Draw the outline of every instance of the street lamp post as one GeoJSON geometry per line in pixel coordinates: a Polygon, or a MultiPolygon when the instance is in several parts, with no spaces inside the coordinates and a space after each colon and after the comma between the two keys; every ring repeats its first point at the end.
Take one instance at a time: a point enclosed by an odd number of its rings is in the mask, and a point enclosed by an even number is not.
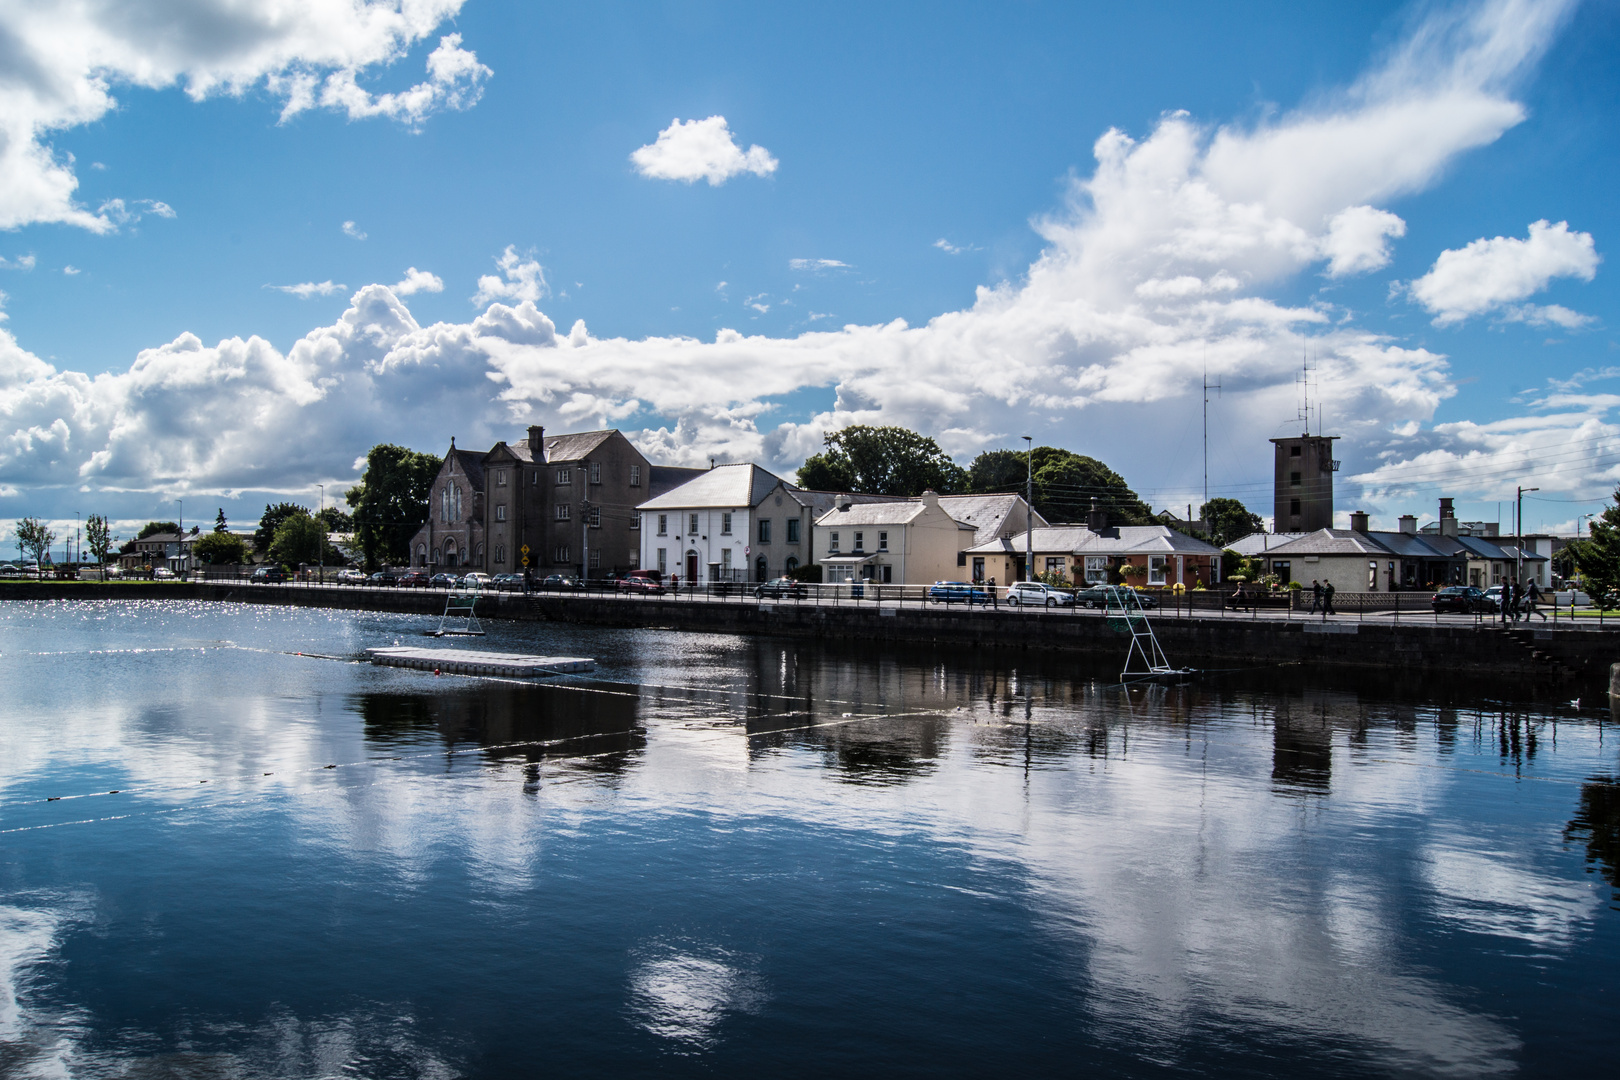
{"type": "Polygon", "coordinates": [[[1032,436],[1026,435],[1022,437],[1026,443],[1027,478],[1026,483],[1026,560],[1024,581],[1033,581],[1033,556],[1032,551],[1033,529],[1032,458],[1032,436]]]}
{"type": "Polygon", "coordinates": [[[317,534],[318,556],[318,582],[324,585],[324,556],[325,536],[324,521],[322,515],[324,511],[324,484],[318,484],[319,495],[316,519],[318,527],[317,534]]]}

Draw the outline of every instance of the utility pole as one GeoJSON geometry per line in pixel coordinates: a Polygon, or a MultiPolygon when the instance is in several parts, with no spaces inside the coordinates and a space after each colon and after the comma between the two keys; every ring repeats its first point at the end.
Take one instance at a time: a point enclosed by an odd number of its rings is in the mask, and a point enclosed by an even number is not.
{"type": "MultiPolygon", "coordinates": [[[[1209,501],[1208,482],[1208,407],[1210,400],[1208,394],[1211,389],[1216,390],[1218,395],[1221,389],[1221,383],[1209,384],[1207,374],[1207,354],[1203,374],[1203,487],[1204,503],[1206,507],[1209,501]]],[[[1203,507],[1200,507],[1200,516],[1204,513],[1203,507]]]]}
{"type": "Polygon", "coordinates": [[[1032,437],[1025,434],[1027,466],[1026,495],[1026,557],[1024,581],[1033,581],[1033,566],[1032,545],[1034,522],[1032,476],[1032,437]]]}
{"type": "Polygon", "coordinates": [[[1526,488],[1521,486],[1517,490],[1517,507],[1515,519],[1515,540],[1516,564],[1515,581],[1516,585],[1522,585],[1523,544],[1524,542],[1522,524],[1522,502],[1524,493],[1539,491],[1539,487],[1526,488]]]}
{"type": "Polygon", "coordinates": [[[322,515],[324,511],[324,484],[318,484],[319,496],[316,520],[318,527],[317,539],[318,549],[318,581],[324,584],[324,561],[325,529],[322,515]]]}

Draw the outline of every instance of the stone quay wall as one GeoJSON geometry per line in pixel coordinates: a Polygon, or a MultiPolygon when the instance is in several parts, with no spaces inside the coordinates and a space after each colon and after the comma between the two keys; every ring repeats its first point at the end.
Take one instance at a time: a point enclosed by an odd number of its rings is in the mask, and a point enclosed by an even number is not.
{"type": "MultiPolygon", "coordinates": [[[[1172,611],[1149,614],[1155,633],[1172,664],[1202,669],[1285,664],[1325,670],[1376,670],[1385,674],[1486,675],[1553,690],[1607,694],[1611,666],[1620,656],[1620,619],[1611,630],[1544,624],[1505,631],[1493,623],[1337,619],[1329,620],[1177,615],[1172,611]]],[[[641,596],[491,593],[479,598],[480,619],[546,620],[602,626],[658,628],[689,632],[795,636],[885,643],[1070,653],[1102,663],[1125,657],[1129,636],[1110,630],[1101,614],[1008,610],[966,610],[958,606],[883,606],[849,602],[829,604],[641,596]]],[[[239,583],[86,583],[0,582],[0,600],[194,600],[395,612],[437,617],[445,610],[442,591],[297,585],[268,586],[239,583]]]]}

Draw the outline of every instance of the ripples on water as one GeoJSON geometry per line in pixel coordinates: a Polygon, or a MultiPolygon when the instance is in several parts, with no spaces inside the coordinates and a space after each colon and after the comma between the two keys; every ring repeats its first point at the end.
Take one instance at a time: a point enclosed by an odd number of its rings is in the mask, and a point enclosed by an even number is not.
{"type": "Polygon", "coordinates": [[[442,677],[358,663],[365,647],[415,637],[431,619],[176,602],[0,605],[0,1076],[491,1076],[561,1072],[977,1074],[1029,1068],[1121,1074],[1597,1074],[1613,1057],[1620,774],[1607,714],[1501,705],[1442,688],[1310,687],[1285,670],[1224,674],[1188,688],[1124,688],[1058,660],[544,625],[496,626],[481,647],[598,656],[598,672],[536,685],[442,677]]]}

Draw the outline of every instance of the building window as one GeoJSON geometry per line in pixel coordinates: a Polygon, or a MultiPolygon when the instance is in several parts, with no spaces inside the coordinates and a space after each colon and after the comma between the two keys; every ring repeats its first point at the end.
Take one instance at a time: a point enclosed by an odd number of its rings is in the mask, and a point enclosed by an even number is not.
{"type": "Polygon", "coordinates": [[[881,552],[888,552],[888,536],[886,531],[880,531],[878,535],[878,550],[881,552]]]}
{"type": "Polygon", "coordinates": [[[656,549],[657,563],[657,570],[662,574],[667,573],[667,548],[660,547],[656,549]]]}
{"type": "Polygon", "coordinates": [[[589,513],[589,526],[592,528],[600,528],[601,524],[601,513],[600,508],[592,507],[589,513]]]}
{"type": "Polygon", "coordinates": [[[1290,475],[1290,486],[1300,486],[1302,481],[1302,474],[1299,472],[1292,472],[1290,475]]]}
{"type": "Polygon", "coordinates": [[[428,564],[427,549],[425,544],[418,546],[417,553],[417,566],[424,566],[428,564]]]}
{"type": "Polygon", "coordinates": [[[629,526],[631,530],[639,531],[641,527],[641,522],[639,513],[632,516],[629,526]]]}
{"type": "Polygon", "coordinates": [[[721,535],[731,535],[732,529],[732,514],[729,512],[723,512],[721,518],[721,535]]]}
{"type": "Polygon", "coordinates": [[[698,534],[699,528],[699,515],[695,513],[689,514],[689,533],[694,536],[698,534]]]}
{"type": "Polygon", "coordinates": [[[799,543],[801,523],[799,518],[789,518],[786,524],[786,542],[791,543],[799,543]]]}
{"type": "Polygon", "coordinates": [[[1296,444],[1290,447],[1290,456],[1297,457],[1301,456],[1302,447],[1296,444]]]}
{"type": "Polygon", "coordinates": [[[570,555],[570,547],[567,545],[559,545],[554,550],[554,563],[567,564],[571,562],[570,555]]]}
{"type": "Polygon", "coordinates": [[[556,483],[562,485],[571,484],[571,468],[558,468],[556,472],[556,483]]]}
{"type": "Polygon", "coordinates": [[[498,523],[506,521],[506,504],[497,504],[496,508],[495,519],[498,523]]]}
{"type": "Polygon", "coordinates": [[[796,556],[790,556],[785,560],[784,567],[784,573],[789,574],[798,569],[800,563],[796,556]]]}
{"type": "Polygon", "coordinates": [[[558,503],[555,507],[554,513],[556,521],[569,521],[571,516],[571,508],[570,504],[564,503],[558,503]]]}
{"type": "Polygon", "coordinates": [[[1368,591],[1377,591],[1377,587],[1378,565],[1376,561],[1369,561],[1368,566],[1368,591]]]}
{"type": "Polygon", "coordinates": [[[1298,516],[1301,512],[1301,500],[1296,498],[1290,500],[1290,507],[1289,511],[1292,516],[1298,516]]]}
{"type": "Polygon", "coordinates": [[[758,582],[764,582],[769,580],[768,560],[766,556],[761,555],[756,559],[755,580],[758,582]]]}
{"type": "Polygon", "coordinates": [[[985,561],[983,557],[973,557],[972,576],[973,583],[980,583],[984,581],[985,577],[985,561]]]}
{"type": "Polygon", "coordinates": [[[594,549],[589,552],[589,569],[600,569],[600,553],[599,549],[594,549]]]}
{"type": "Polygon", "coordinates": [[[1148,584],[1153,585],[1162,585],[1166,583],[1166,567],[1167,559],[1162,556],[1149,556],[1149,563],[1148,584]]]}
{"type": "Polygon", "coordinates": [[[1045,573],[1050,574],[1062,575],[1065,571],[1065,559],[1061,556],[1054,557],[1048,556],[1045,560],[1045,573]]]}
{"type": "Polygon", "coordinates": [[[864,550],[864,533],[858,531],[854,533],[853,547],[852,550],[856,553],[862,553],[864,550]]]}
{"type": "Polygon", "coordinates": [[[475,557],[477,562],[481,563],[484,561],[485,553],[484,544],[479,544],[476,549],[475,557]]]}
{"type": "Polygon", "coordinates": [[[633,570],[639,568],[639,552],[636,550],[630,550],[627,555],[627,567],[633,570]]]}
{"type": "Polygon", "coordinates": [[[1108,576],[1108,556],[1088,555],[1085,559],[1084,570],[1086,584],[1106,584],[1108,576]]]}
{"type": "Polygon", "coordinates": [[[1291,582],[1291,561],[1282,560],[1272,561],[1272,572],[1277,575],[1281,584],[1286,585],[1291,582]]]}
{"type": "Polygon", "coordinates": [[[657,517],[657,535],[662,536],[667,536],[668,514],[659,514],[657,517]]]}
{"type": "Polygon", "coordinates": [[[536,486],[538,483],[538,479],[540,472],[538,468],[528,471],[531,478],[531,486],[536,486]]]}
{"type": "Polygon", "coordinates": [[[497,486],[507,486],[507,471],[503,469],[501,470],[496,470],[496,482],[497,486]]]}
{"type": "Polygon", "coordinates": [[[641,468],[639,464],[632,464],[629,469],[629,486],[633,487],[637,487],[641,486],[641,468]]]}
{"type": "Polygon", "coordinates": [[[833,553],[839,552],[840,548],[840,534],[837,532],[831,532],[829,535],[829,551],[833,553]]]}
{"type": "Polygon", "coordinates": [[[771,543],[771,529],[772,523],[770,519],[761,519],[758,523],[758,542],[762,544],[767,544],[771,543]]]}
{"type": "Polygon", "coordinates": [[[505,549],[504,545],[495,545],[493,553],[493,563],[504,565],[505,561],[505,549]]]}

